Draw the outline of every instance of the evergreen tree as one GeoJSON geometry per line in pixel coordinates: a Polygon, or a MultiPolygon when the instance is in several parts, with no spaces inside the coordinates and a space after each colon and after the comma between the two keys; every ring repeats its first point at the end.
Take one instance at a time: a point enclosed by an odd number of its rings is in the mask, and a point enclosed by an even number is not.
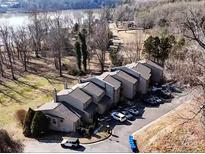
{"type": "Polygon", "coordinates": [[[81,72],[81,50],[80,43],[77,41],[76,40],[75,47],[76,55],[77,61],[77,65],[80,72],[81,72]]]}
{"type": "Polygon", "coordinates": [[[34,137],[39,137],[43,134],[47,132],[49,125],[49,119],[40,111],[36,111],[31,124],[31,132],[34,137]]]}
{"type": "Polygon", "coordinates": [[[86,73],[87,69],[87,64],[88,54],[87,50],[86,37],[86,32],[84,31],[81,32],[83,33],[79,33],[79,38],[81,42],[81,48],[83,59],[83,64],[84,70],[86,73]]]}

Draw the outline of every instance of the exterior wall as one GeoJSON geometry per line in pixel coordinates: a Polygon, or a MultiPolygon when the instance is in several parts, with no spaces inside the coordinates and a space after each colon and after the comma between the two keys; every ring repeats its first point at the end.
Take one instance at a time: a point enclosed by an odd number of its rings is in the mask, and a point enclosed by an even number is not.
{"type": "Polygon", "coordinates": [[[161,81],[163,76],[163,70],[157,69],[159,68],[153,67],[153,66],[146,63],[141,63],[151,69],[151,81],[156,82],[157,82],[157,83],[161,81]]]}
{"type": "Polygon", "coordinates": [[[137,88],[137,84],[134,84],[130,82],[129,81],[122,78],[117,75],[114,75],[113,77],[120,81],[121,81],[122,85],[122,92],[123,96],[129,99],[133,99],[135,97],[137,88]]]}
{"type": "Polygon", "coordinates": [[[48,116],[50,119],[51,120],[49,125],[49,129],[51,130],[63,132],[75,132],[77,127],[80,122],[79,120],[74,122],[69,116],[66,116],[69,114],[61,114],[63,113],[63,108],[61,106],[53,110],[49,110],[41,111],[46,114],[50,114],[55,116],[59,116],[63,118],[65,119],[63,119],[51,116],[48,116]]]}
{"type": "Polygon", "coordinates": [[[92,78],[91,81],[97,85],[105,89],[105,95],[110,97],[112,101],[111,103],[115,103],[119,101],[119,97],[117,92],[116,94],[114,87],[106,82],[102,80],[96,78],[92,78]]]}
{"type": "Polygon", "coordinates": [[[109,107],[103,104],[98,104],[98,113],[101,114],[105,113],[108,108],[109,107]]]}
{"type": "Polygon", "coordinates": [[[83,117],[82,117],[85,122],[92,123],[94,122],[94,115],[91,114],[87,112],[85,112],[83,117]]]}
{"type": "Polygon", "coordinates": [[[139,83],[138,86],[138,90],[136,90],[142,94],[146,94],[148,90],[149,86],[149,80],[143,79],[145,78],[140,77],[139,83]]]}
{"type": "MultiPolygon", "coordinates": [[[[66,95],[60,95],[62,96],[58,96],[58,101],[63,101],[69,104],[79,110],[83,112],[83,115],[81,115],[83,120],[87,122],[92,122],[93,120],[93,115],[90,113],[84,111],[84,107],[82,103],[70,96],[66,95]]],[[[90,105],[90,102],[89,103],[90,105]]]]}

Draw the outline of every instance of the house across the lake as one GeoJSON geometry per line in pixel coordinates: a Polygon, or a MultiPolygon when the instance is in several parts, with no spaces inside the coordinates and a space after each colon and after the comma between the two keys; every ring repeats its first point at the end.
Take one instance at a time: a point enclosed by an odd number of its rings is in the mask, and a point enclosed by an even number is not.
{"type": "Polygon", "coordinates": [[[68,90],[66,83],[64,89],[57,93],[54,89],[53,96],[53,101],[45,104],[36,109],[36,111],[42,111],[50,120],[50,129],[53,130],[63,132],[75,132],[79,126],[85,123],[93,123],[97,114],[103,114],[109,111],[111,107],[117,106],[120,99],[122,97],[129,99],[134,99],[137,93],[142,94],[146,94],[149,87],[151,81],[155,83],[161,81],[163,77],[163,68],[155,63],[149,60],[142,60],[135,63],[128,64],[124,66],[112,68],[110,72],[106,72],[99,76],[95,76],[90,78],[84,79],[74,86],[68,90]]]}

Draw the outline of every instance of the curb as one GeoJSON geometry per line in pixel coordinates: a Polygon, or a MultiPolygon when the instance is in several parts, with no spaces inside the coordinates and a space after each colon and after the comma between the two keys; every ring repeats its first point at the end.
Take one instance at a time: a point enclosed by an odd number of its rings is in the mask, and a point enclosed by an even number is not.
{"type": "Polygon", "coordinates": [[[82,143],[82,145],[89,145],[101,142],[105,140],[106,140],[112,136],[112,133],[110,133],[107,137],[99,140],[87,143],[82,143]]]}
{"type": "Polygon", "coordinates": [[[166,116],[175,110],[179,108],[186,103],[189,103],[191,100],[188,101],[180,105],[172,110],[171,110],[162,116],[155,120],[145,126],[131,134],[133,135],[133,136],[137,133],[147,128],[151,125],[157,122],[162,118],[166,116]]]}

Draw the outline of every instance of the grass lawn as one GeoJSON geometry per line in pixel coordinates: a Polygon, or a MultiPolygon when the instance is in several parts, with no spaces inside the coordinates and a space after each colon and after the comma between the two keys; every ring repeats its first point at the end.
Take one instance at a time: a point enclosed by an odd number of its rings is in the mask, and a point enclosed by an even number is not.
{"type": "MultiPolygon", "coordinates": [[[[60,90],[63,88],[63,84],[62,79],[48,74],[47,77],[38,76],[33,74],[31,75],[27,75],[18,79],[18,81],[9,81],[0,84],[0,91],[1,89],[0,98],[0,128],[3,128],[7,130],[18,139],[22,139],[22,129],[17,123],[15,116],[15,112],[19,109],[23,109],[28,110],[29,107],[34,108],[35,108],[40,105],[50,101],[52,100],[52,92],[53,88],[57,88],[55,89],[60,90]]],[[[72,80],[68,80],[69,86],[73,85],[76,81],[72,80]]]]}

